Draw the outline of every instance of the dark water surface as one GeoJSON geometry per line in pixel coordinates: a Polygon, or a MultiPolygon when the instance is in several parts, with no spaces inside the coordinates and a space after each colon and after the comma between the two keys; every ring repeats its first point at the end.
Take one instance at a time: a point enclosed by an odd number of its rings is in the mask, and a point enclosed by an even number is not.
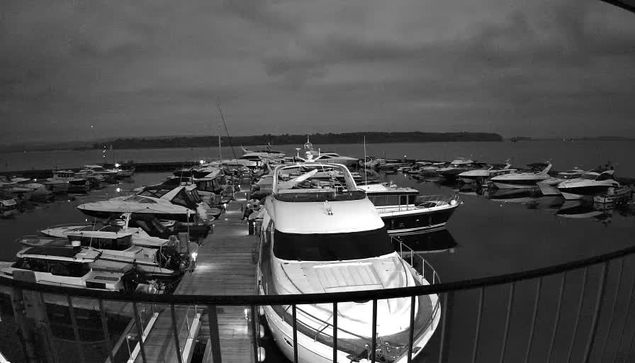
{"type": "MultiPolygon", "coordinates": [[[[459,156],[479,161],[494,163],[504,163],[508,158],[515,166],[523,166],[529,163],[549,160],[553,162],[555,170],[566,170],[575,167],[591,169],[610,161],[616,166],[616,176],[635,177],[635,163],[631,156],[635,151],[635,141],[596,141],[574,142],[552,141],[533,141],[529,142],[459,142],[437,143],[379,143],[366,145],[366,154],[378,157],[424,159],[451,161],[459,156]]],[[[207,148],[143,149],[135,150],[111,150],[56,151],[0,153],[0,172],[19,170],[64,168],[78,167],[85,164],[133,160],[137,162],[181,161],[188,162],[218,158],[219,150],[214,144],[207,148]]],[[[323,151],[332,151],[362,159],[364,155],[364,147],[361,139],[359,144],[343,144],[313,145],[323,151]]],[[[295,148],[303,145],[274,145],[273,148],[285,152],[289,157],[296,154],[295,148]]],[[[231,158],[234,154],[230,147],[223,147],[220,152],[224,158],[231,158]]],[[[242,153],[239,144],[234,149],[235,155],[240,156],[242,153]]]]}
{"type": "MultiPolygon", "coordinates": [[[[553,197],[529,198],[513,198],[495,201],[471,192],[461,193],[456,189],[429,182],[419,182],[398,174],[383,176],[402,186],[414,186],[424,194],[460,194],[462,203],[446,226],[456,244],[453,249],[425,255],[439,273],[442,282],[447,282],[517,272],[575,260],[627,247],[634,243],[635,218],[623,211],[613,210],[582,218],[563,217],[557,214],[563,207],[563,201],[553,197]]],[[[169,173],[138,173],[131,179],[84,196],[64,197],[52,203],[34,205],[34,209],[10,219],[0,219],[0,230],[4,240],[0,255],[1,260],[12,260],[20,247],[14,239],[55,224],[87,221],[87,217],[75,208],[80,203],[117,196],[140,185],[159,182],[169,173]]],[[[568,274],[560,321],[562,326],[557,333],[552,362],[566,361],[570,340],[574,342],[573,358],[581,357],[597,288],[598,268],[589,270],[585,293],[581,295],[582,271],[568,274]],[[572,339],[578,303],[582,301],[578,332],[572,339]]],[[[451,159],[459,155],[496,162],[506,158],[515,151],[522,162],[538,161],[545,158],[550,151],[538,148],[536,143],[472,143],[402,145],[406,151],[393,150],[391,154],[404,153],[409,157],[427,157],[431,159],[451,159]],[[484,151],[488,148],[509,148],[509,153],[484,151]],[[521,153],[524,148],[532,148],[529,156],[521,153]],[[472,154],[466,152],[467,144],[471,144],[472,154]],[[435,150],[424,150],[434,146],[435,150]]],[[[452,362],[471,361],[478,302],[478,290],[456,294],[449,307],[449,357],[452,362]]],[[[509,285],[486,289],[478,355],[478,362],[498,361],[500,352],[509,285]]],[[[517,283],[505,362],[523,361],[527,335],[534,302],[536,281],[517,283]]],[[[621,148],[633,149],[633,143],[605,144],[596,150],[590,150],[589,143],[562,143],[558,146],[568,151],[553,154],[554,164],[557,157],[563,160],[561,169],[577,166],[590,167],[608,160],[619,161],[618,170],[632,170],[630,177],[635,175],[635,170],[626,157],[616,151],[621,148]],[[575,150],[584,150],[585,154],[573,155],[575,150]],[[577,149],[582,144],[586,147],[577,149]]],[[[560,281],[560,277],[544,279],[531,362],[546,362],[560,281]]],[[[610,325],[605,318],[598,328],[598,335],[606,345],[606,352],[624,358],[628,344],[635,335],[635,316],[630,315],[610,325]],[[620,328],[624,331],[625,339],[617,339],[620,328]]],[[[626,287],[635,282],[635,265],[630,259],[625,263],[619,296],[625,295],[626,287]]],[[[616,290],[619,265],[611,264],[607,282],[607,296],[612,296],[616,290]]],[[[438,332],[420,360],[437,358],[438,332]]],[[[625,312],[626,298],[615,300],[615,310],[625,312]]],[[[346,153],[360,145],[348,145],[330,149],[346,153]]],[[[366,147],[380,157],[381,145],[375,144],[366,147]]],[[[281,359],[272,348],[267,362],[274,362],[281,359]]],[[[75,167],[86,161],[74,155],[72,159],[75,167]]],[[[595,361],[606,361],[596,352],[595,361]]],[[[611,309],[605,309],[603,317],[607,317],[611,309]]],[[[168,152],[174,157],[174,149],[168,152]]]]}

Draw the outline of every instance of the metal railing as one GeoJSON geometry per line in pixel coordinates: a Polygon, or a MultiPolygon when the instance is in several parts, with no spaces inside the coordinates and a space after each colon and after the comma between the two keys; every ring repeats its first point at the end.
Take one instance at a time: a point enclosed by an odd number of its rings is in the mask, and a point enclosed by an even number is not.
{"type": "MultiPolygon", "coordinates": [[[[231,349],[229,341],[242,333],[253,349],[241,349],[250,353],[246,361],[256,361],[263,356],[261,348],[271,343],[265,320],[259,320],[260,306],[289,305],[292,317],[288,322],[288,354],[293,360],[310,349],[298,328],[301,322],[297,320],[299,306],[305,304],[331,304],[336,312],[340,303],[370,300],[374,308],[368,318],[377,333],[378,303],[383,299],[410,298],[413,304],[417,296],[439,296],[442,311],[438,327],[414,362],[632,362],[635,358],[635,304],[633,298],[635,283],[635,246],[625,249],[586,259],[533,270],[463,281],[440,283],[435,271],[431,275],[432,284],[403,288],[323,294],[248,296],[165,295],[130,294],[124,295],[110,292],[38,285],[29,282],[0,279],[0,286],[11,291],[13,316],[5,309],[2,324],[13,323],[17,328],[22,346],[17,353],[5,351],[7,343],[0,342],[0,348],[9,360],[48,362],[76,361],[81,362],[104,361],[119,362],[113,343],[116,339],[115,331],[111,329],[114,304],[124,302],[133,308],[127,317],[135,322],[133,332],[139,337],[144,336],[144,327],[141,316],[142,304],[157,304],[171,314],[172,335],[179,336],[183,327],[177,324],[180,306],[189,306],[190,319],[205,306],[208,318],[206,325],[210,362],[231,361],[238,350],[231,349]],[[71,339],[56,339],[54,309],[65,306],[72,328],[71,339]],[[100,354],[95,354],[82,339],[83,322],[92,326],[101,325],[102,335],[96,339],[100,354]],[[219,324],[219,317],[237,307],[240,315],[228,336],[226,323],[219,324]],[[89,319],[78,318],[77,309],[92,310],[94,316],[89,319]],[[43,304],[44,297],[58,296],[57,304],[43,304]]],[[[139,355],[137,362],[153,362],[150,341],[138,339],[139,355]]],[[[332,359],[342,361],[338,349],[337,327],[333,334],[332,359]]],[[[415,265],[419,257],[405,248],[399,252],[415,265]]],[[[176,338],[168,341],[181,353],[183,341],[176,338]]],[[[376,351],[379,343],[373,333],[370,351],[376,351]]],[[[422,262],[421,275],[430,276],[426,262],[422,262]]],[[[375,355],[369,354],[369,361],[381,361],[375,355]]],[[[269,350],[269,356],[276,356],[277,347],[269,350]]],[[[408,347],[412,351],[414,341],[411,334],[408,347]]],[[[332,325],[336,328],[339,323],[335,313],[332,325]]]]}
{"type": "Polygon", "coordinates": [[[425,195],[421,196],[418,196],[414,203],[406,204],[402,204],[380,205],[375,207],[382,216],[388,215],[392,215],[403,212],[410,211],[419,210],[423,208],[430,208],[450,206],[458,205],[460,201],[459,197],[456,195],[451,196],[439,195],[425,195]]]}

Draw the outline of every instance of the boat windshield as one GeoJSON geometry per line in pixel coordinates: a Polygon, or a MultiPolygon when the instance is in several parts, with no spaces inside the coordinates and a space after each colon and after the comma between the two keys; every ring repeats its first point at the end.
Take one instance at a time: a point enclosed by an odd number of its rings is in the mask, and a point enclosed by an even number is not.
{"type": "Polygon", "coordinates": [[[375,230],[347,233],[319,234],[306,234],[284,233],[276,230],[274,236],[273,253],[278,258],[286,260],[309,261],[336,261],[362,259],[376,257],[392,253],[394,250],[385,227],[375,230]]]}
{"type": "Polygon", "coordinates": [[[590,173],[586,173],[588,174],[583,174],[581,177],[581,179],[590,180],[596,180],[597,177],[598,179],[598,174],[590,173]]]}

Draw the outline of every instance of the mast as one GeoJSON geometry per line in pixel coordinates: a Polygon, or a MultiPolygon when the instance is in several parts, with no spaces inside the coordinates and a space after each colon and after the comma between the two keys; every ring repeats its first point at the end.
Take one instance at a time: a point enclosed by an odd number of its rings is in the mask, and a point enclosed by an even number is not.
{"type": "Polygon", "coordinates": [[[222,119],[226,133],[227,133],[228,139],[232,152],[234,159],[236,159],[236,155],[232,144],[231,142],[231,138],[229,134],[228,130],[224,117],[222,110],[219,103],[216,104],[222,119]]]}
{"type": "Polygon", "coordinates": [[[219,129],[218,140],[218,156],[219,160],[222,160],[222,147],[221,134],[219,129]]]}
{"type": "Polygon", "coordinates": [[[366,151],[365,134],[363,137],[364,159],[364,177],[365,185],[368,185],[367,178],[367,155],[366,151]]]}

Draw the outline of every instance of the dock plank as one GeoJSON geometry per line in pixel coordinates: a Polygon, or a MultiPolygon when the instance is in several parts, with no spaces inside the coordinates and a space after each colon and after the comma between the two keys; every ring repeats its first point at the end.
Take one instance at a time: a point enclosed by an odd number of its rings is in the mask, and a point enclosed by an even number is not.
{"type": "MultiPolygon", "coordinates": [[[[255,236],[249,235],[247,222],[241,221],[242,214],[240,210],[241,204],[245,203],[244,199],[239,199],[228,204],[228,209],[222,217],[214,223],[214,232],[199,246],[197,266],[195,270],[185,275],[174,293],[176,295],[253,295],[256,291],[256,266],[252,258],[252,250],[257,241],[255,236]]],[[[249,363],[254,362],[253,349],[249,321],[245,319],[245,307],[222,306],[217,308],[219,336],[223,362],[249,363]]],[[[176,352],[169,310],[165,310],[160,316],[146,339],[146,358],[149,363],[177,362],[176,352]]],[[[209,327],[207,314],[203,314],[199,340],[206,341],[209,337],[209,327]]],[[[182,323],[185,313],[180,307],[177,311],[178,320],[182,323]]],[[[185,343],[185,339],[178,338],[181,348],[185,343]]]]}

